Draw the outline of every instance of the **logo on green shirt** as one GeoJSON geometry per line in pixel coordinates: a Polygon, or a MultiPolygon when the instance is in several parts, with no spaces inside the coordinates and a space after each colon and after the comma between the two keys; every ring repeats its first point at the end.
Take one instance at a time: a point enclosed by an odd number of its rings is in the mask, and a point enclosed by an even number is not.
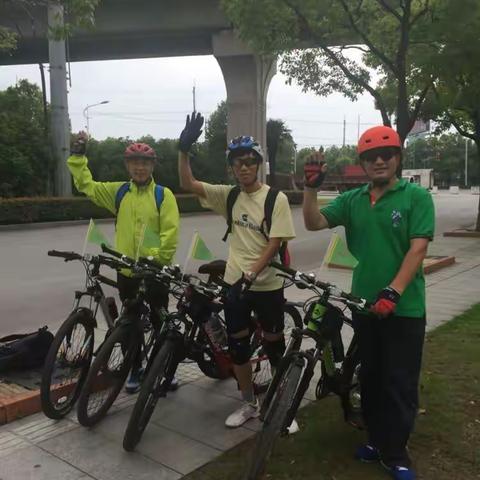
{"type": "Polygon", "coordinates": [[[402,217],[401,212],[397,210],[393,210],[391,216],[392,220],[392,224],[394,228],[396,228],[400,226],[400,224],[402,217]]]}

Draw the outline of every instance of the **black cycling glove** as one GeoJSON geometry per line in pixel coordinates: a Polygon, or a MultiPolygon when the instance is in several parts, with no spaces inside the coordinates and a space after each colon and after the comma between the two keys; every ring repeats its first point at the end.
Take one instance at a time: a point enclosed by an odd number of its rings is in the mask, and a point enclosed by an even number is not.
{"type": "Polygon", "coordinates": [[[204,117],[200,113],[192,112],[191,116],[187,115],[186,123],[184,128],[180,135],[178,146],[179,150],[184,153],[188,153],[193,145],[198,139],[202,132],[202,128],[204,121],[204,117]]]}

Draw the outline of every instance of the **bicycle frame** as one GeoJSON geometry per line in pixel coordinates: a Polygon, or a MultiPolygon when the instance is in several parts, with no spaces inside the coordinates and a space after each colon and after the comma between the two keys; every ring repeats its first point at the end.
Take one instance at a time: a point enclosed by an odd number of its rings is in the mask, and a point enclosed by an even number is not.
{"type": "Polygon", "coordinates": [[[92,313],[94,321],[94,327],[98,326],[96,318],[99,307],[107,323],[108,329],[113,328],[115,318],[114,320],[111,315],[108,303],[101,284],[103,283],[113,287],[113,288],[117,288],[117,283],[99,273],[100,266],[100,262],[94,262],[90,267],[85,262],[84,265],[86,272],[86,286],[84,291],[77,290],[74,295],[73,310],[77,310],[81,308],[88,308],[92,313]],[[83,297],[90,297],[90,299],[88,307],[81,307],[80,303],[83,297]]]}

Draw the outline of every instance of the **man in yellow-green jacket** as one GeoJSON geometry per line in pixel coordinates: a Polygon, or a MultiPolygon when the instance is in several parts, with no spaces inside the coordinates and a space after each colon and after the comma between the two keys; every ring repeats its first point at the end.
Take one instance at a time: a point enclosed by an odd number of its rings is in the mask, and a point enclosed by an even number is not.
{"type": "MultiPolygon", "coordinates": [[[[158,236],[158,247],[150,248],[140,245],[139,256],[151,256],[161,265],[171,264],[178,244],[179,212],[175,197],[170,189],[155,184],[152,176],[156,160],[156,154],[150,146],[142,143],[132,143],[125,150],[125,166],[131,178],[129,182],[95,182],[88,167],[88,160],[86,156],[87,135],[81,132],[73,144],[67,163],[77,189],[91,199],[94,203],[111,211],[116,217],[115,248],[120,252],[135,259],[146,226],[158,236]]],[[[147,297],[154,313],[156,309],[168,306],[168,289],[156,283],[147,284],[147,297]]],[[[135,297],[139,284],[138,279],[131,278],[127,272],[118,273],[119,295],[122,301],[135,297]]],[[[139,390],[141,377],[141,358],[139,358],[127,381],[126,388],[128,392],[133,393],[139,390]]]]}

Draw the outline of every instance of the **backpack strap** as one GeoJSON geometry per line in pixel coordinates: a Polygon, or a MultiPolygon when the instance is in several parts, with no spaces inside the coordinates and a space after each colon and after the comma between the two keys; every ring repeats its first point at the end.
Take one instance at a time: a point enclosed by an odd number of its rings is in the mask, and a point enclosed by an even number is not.
{"type": "Polygon", "coordinates": [[[121,202],[128,191],[130,191],[130,182],[126,182],[120,186],[116,193],[115,200],[115,210],[117,216],[121,202]]]}
{"type": "Polygon", "coordinates": [[[239,185],[235,186],[229,191],[226,202],[227,222],[227,229],[222,240],[225,242],[228,236],[232,231],[232,217],[233,207],[241,191],[239,185]]]}
{"type": "Polygon", "coordinates": [[[160,185],[156,184],[155,187],[154,193],[155,195],[155,199],[157,210],[160,210],[164,197],[164,187],[160,185]]]}
{"type": "MultiPolygon", "coordinates": [[[[118,214],[119,208],[122,201],[126,194],[126,193],[130,191],[130,182],[126,182],[121,185],[117,191],[115,198],[115,209],[117,216],[118,214]]],[[[164,197],[164,187],[160,185],[156,184],[155,187],[154,193],[156,206],[159,211],[162,204],[164,197]]]]}
{"type": "Polygon", "coordinates": [[[266,238],[267,242],[269,239],[269,234],[271,229],[273,212],[276,200],[280,190],[274,188],[270,188],[267,193],[264,205],[264,219],[260,227],[262,235],[266,238]]]}

